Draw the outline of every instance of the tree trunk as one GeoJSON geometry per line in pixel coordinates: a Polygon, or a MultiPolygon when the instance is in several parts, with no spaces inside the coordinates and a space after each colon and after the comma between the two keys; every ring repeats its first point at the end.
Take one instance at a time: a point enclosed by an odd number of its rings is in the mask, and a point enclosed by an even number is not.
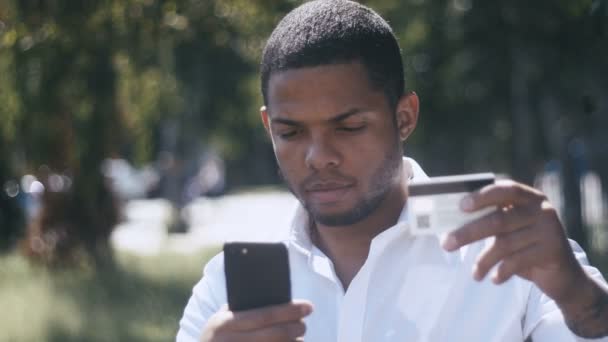
{"type": "Polygon", "coordinates": [[[512,58],[511,93],[511,104],[513,128],[513,175],[516,180],[532,185],[535,174],[535,166],[533,162],[534,143],[533,136],[533,125],[532,114],[530,108],[528,67],[529,57],[526,53],[521,44],[514,43],[511,48],[512,58]]]}

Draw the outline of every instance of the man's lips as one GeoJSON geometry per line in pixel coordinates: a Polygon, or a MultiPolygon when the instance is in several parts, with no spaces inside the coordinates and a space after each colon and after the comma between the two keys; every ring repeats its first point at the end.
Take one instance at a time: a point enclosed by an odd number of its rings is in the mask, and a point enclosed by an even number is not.
{"type": "Polygon", "coordinates": [[[311,185],[305,189],[309,197],[313,202],[322,203],[331,203],[336,202],[340,200],[350,191],[354,184],[342,183],[318,183],[311,185]]]}

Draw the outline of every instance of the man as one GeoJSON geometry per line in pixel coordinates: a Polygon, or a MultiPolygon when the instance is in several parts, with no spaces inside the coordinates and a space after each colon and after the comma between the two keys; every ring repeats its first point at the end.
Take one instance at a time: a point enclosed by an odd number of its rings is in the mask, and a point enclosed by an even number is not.
{"type": "Polygon", "coordinates": [[[270,136],[282,176],[301,204],[296,214],[288,244],[294,303],[241,312],[228,311],[221,253],[207,264],[203,278],[195,287],[180,324],[177,341],[291,341],[295,340],[320,341],[520,341],[530,338],[536,341],[608,340],[608,290],[598,270],[586,265],[585,255],[575,243],[569,244],[557,215],[542,193],[525,185],[506,180],[483,188],[462,201],[463,211],[474,211],[491,205],[502,208],[443,237],[410,235],[406,216],[408,179],[427,177],[412,159],[402,159],[403,143],[416,127],[419,105],[416,93],[405,93],[403,69],[399,47],[389,25],[371,9],[346,0],[310,1],[288,14],[272,32],[262,57],[262,89],[265,105],[261,111],[262,121],[270,136]]]}

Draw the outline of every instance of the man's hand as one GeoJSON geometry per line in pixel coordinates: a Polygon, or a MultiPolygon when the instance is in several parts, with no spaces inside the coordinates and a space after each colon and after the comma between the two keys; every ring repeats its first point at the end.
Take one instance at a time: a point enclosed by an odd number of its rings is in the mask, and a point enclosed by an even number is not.
{"type": "Polygon", "coordinates": [[[576,283],[584,274],[582,268],[575,259],[555,210],[548,202],[545,196],[537,190],[522,184],[502,180],[472,193],[461,201],[461,209],[469,212],[492,206],[498,207],[496,211],[472,222],[449,234],[444,241],[444,246],[447,250],[452,251],[471,243],[489,237],[495,236],[495,242],[487,247],[479,256],[473,270],[473,277],[477,280],[482,280],[494,265],[500,264],[491,279],[498,284],[503,283],[513,275],[517,275],[532,281],[544,292],[556,301],[567,298],[576,288],[576,283]]]}
{"type": "Polygon", "coordinates": [[[305,332],[305,325],[302,319],[312,312],[312,305],[308,302],[299,301],[291,303],[244,311],[236,312],[229,311],[226,305],[210,318],[203,332],[201,339],[202,342],[230,342],[247,341],[254,342],[258,341],[263,342],[271,342],[300,341],[305,332]]]}
{"type": "Polygon", "coordinates": [[[589,277],[575,258],[555,209],[549,203],[545,195],[534,188],[508,180],[501,180],[465,197],[461,203],[461,208],[469,213],[486,207],[497,207],[496,211],[472,222],[447,235],[443,245],[446,250],[453,251],[463,246],[488,237],[495,237],[495,241],[480,253],[473,268],[473,277],[477,280],[482,280],[494,266],[498,265],[492,279],[494,283],[501,284],[516,275],[531,281],[560,307],[571,330],[580,336],[593,337],[608,335],[608,329],[603,322],[608,321],[608,291],[589,277]]]}

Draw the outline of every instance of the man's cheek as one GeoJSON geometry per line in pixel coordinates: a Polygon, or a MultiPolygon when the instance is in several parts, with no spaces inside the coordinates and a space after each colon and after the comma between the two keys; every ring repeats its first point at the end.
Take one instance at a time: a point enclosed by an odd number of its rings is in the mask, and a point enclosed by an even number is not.
{"type": "Polygon", "coordinates": [[[286,181],[292,185],[297,185],[302,180],[298,180],[298,174],[302,172],[304,168],[303,164],[297,162],[293,154],[287,153],[277,153],[276,155],[278,164],[281,174],[285,181],[286,181]]]}
{"type": "MultiPolygon", "coordinates": [[[[289,183],[289,184],[293,189],[294,185],[296,187],[300,185],[301,181],[298,177],[297,174],[297,169],[293,168],[288,165],[279,165],[281,170],[282,175],[285,181],[289,183]]],[[[293,190],[298,190],[294,188],[293,190]]]]}
{"type": "Polygon", "coordinates": [[[284,160],[289,157],[290,154],[292,154],[294,149],[288,142],[282,141],[280,139],[276,139],[273,141],[274,149],[275,153],[278,159],[284,160]]]}
{"type": "Polygon", "coordinates": [[[301,168],[304,163],[304,158],[297,147],[293,146],[283,143],[277,143],[275,146],[275,154],[279,163],[281,167],[285,169],[292,168],[301,168]]]}

